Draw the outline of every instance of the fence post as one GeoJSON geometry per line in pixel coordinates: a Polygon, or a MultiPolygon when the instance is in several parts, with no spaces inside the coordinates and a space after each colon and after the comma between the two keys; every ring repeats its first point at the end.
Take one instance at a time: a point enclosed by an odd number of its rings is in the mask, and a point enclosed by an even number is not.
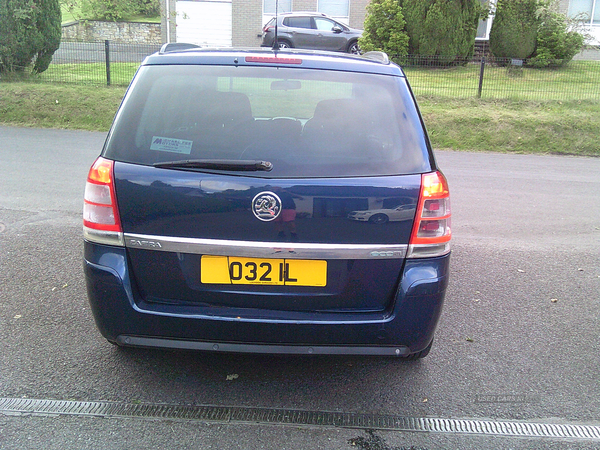
{"type": "Polygon", "coordinates": [[[477,98],[481,98],[483,85],[483,80],[485,64],[485,56],[483,56],[481,60],[480,71],[479,83],[478,90],[477,98]]]}
{"type": "Polygon", "coordinates": [[[105,40],[105,56],[106,70],[106,74],[107,86],[110,86],[111,82],[110,75],[110,51],[109,40],[105,40]]]}

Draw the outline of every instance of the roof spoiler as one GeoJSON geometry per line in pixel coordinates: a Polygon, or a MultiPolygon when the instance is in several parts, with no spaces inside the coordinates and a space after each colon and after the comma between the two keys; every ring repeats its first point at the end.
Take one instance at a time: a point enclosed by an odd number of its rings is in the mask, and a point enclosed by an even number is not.
{"type": "Polygon", "coordinates": [[[384,52],[378,51],[370,51],[361,55],[361,57],[367,59],[384,64],[389,64],[390,62],[388,55],[384,52]]]}
{"type": "Polygon", "coordinates": [[[180,51],[184,50],[197,48],[201,48],[199,45],[187,43],[181,43],[178,42],[174,43],[167,43],[162,46],[159,52],[161,54],[180,51]]]}

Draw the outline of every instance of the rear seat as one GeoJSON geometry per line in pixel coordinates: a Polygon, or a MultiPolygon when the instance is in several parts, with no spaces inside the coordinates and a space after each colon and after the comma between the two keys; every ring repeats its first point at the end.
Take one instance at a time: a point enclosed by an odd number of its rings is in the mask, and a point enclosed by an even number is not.
{"type": "Polygon", "coordinates": [[[358,100],[351,99],[328,99],[318,103],[312,118],[308,120],[304,127],[302,134],[304,149],[307,153],[318,154],[346,154],[350,156],[361,156],[366,148],[364,130],[369,119],[365,115],[365,109],[358,100]]]}
{"type": "Polygon", "coordinates": [[[285,155],[293,154],[298,152],[297,148],[300,143],[300,138],[302,129],[302,125],[300,121],[292,118],[274,118],[272,119],[255,119],[252,126],[252,130],[249,136],[248,144],[242,153],[239,155],[240,159],[263,159],[276,160],[282,156],[285,148],[285,155]]]}
{"type": "Polygon", "coordinates": [[[238,156],[252,139],[254,120],[249,99],[245,94],[236,92],[222,92],[210,90],[205,90],[196,101],[197,108],[194,112],[193,122],[194,126],[189,131],[189,139],[194,141],[191,156],[195,158],[206,158],[221,157],[226,158],[238,156]]]}

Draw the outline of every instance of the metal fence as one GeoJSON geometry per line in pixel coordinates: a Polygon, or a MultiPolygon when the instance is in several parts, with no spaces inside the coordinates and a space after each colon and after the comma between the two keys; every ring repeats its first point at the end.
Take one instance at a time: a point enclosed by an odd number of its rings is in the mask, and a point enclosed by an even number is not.
{"type": "Polygon", "coordinates": [[[39,81],[77,84],[127,86],[130,82],[137,69],[145,57],[160,50],[161,45],[143,44],[134,44],[114,43],[109,41],[91,42],[69,41],[63,40],[59,48],[55,53],[48,69],[37,77],[39,81]]]}
{"type": "MultiPolygon", "coordinates": [[[[417,57],[405,57],[400,61],[417,96],[456,98],[480,97],[497,99],[544,100],[600,100],[600,61],[572,61],[564,67],[539,69],[528,67],[519,61],[483,58],[460,65],[448,65],[446,61],[417,57]]],[[[121,44],[109,42],[85,42],[63,41],[47,71],[33,78],[43,82],[127,86],[144,58],[160,49],[160,45],[130,44],[121,44]]]]}
{"type": "Polygon", "coordinates": [[[600,100],[600,61],[584,61],[574,60],[563,66],[536,68],[528,66],[527,61],[484,57],[459,65],[449,65],[443,61],[421,57],[405,57],[402,66],[410,81],[416,95],[421,96],[460,98],[474,97],[495,99],[542,100],[600,100]]]}

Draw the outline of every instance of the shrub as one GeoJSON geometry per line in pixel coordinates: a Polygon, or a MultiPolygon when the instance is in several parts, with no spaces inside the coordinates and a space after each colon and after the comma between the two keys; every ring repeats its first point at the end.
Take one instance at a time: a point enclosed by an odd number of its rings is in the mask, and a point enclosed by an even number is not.
{"type": "Polygon", "coordinates": [[[359,40],[359,45],[362,51],[383,51],[392,57],[398,57],[407,55],[408,45],[408,36],[405,30],[405,22],[401,7],[397,0],[372,0],[367,7],[367,16],[365,20],[363,36],[359,40]]]}
{"type": "Polygon", "coordinates": [[[0,73],[13,72],[24,72],[33,63],[32,72],[39,73],[45,71],[50,63],[53,55],[60,45],[61,31],[61,12],[58,0],[0,0],[0,73]]]}
{"type": "Polygon", "coordinates": [[[138,0],[138,13],[147,17],[153,17],[160,16],[161,13],[160,2],[159,0],[138,0]]]}
{"type": "Polygon", "coordinates": [[[136,10],[134,2],[122,0],[80,0],[80,11],[83,18],[95,20],[119,21],[124,19],[128,16],[135,14],[136,10]]]}
{"type": "Polygon", "coordinates": [[[539,23],[539,19],[537,15],[538,5],[538,0],[498,0],[489,39],[490,49],[493,55],[498,58],[510,58],[525,59],[532,55],[536,46],[536,41],[539,23]]]}
{"type": "Polygon", "coordinates": [[[479,19],[484,13],[479,0],[400,0],[406,21],[406,29],[409,36],[409,54],[414,55],[432,57],[432,60],[442,64],[466,63],[472,58],[479,19]]]}
{"type": "Polygon", "coordinates": [[[82,20],[94,20],[123,21],[134,15],[140,15],[148,17],[155,17],[160,15],[160,0],[65,0],[65,3],[71,12],[77,12],[77,19],[82,20]]]}
{"type": "Polygon", "coordinates": [[[584,36],[573,29],[572,25],[567,17],[555,11],[548,7],[541,7],[538,14],[540,21],[537,37],[537,46],[533,57],[529,59],[528,64],[535,67],[558,67],[567,64],[576,54],[580,52],[584,44],[584,36]]]}

